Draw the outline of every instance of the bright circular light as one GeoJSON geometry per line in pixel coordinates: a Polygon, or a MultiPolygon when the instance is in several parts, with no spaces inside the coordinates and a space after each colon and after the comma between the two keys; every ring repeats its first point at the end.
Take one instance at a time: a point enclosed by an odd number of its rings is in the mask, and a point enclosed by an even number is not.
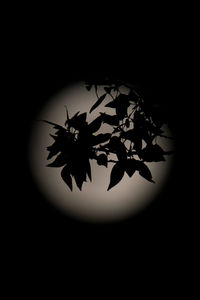
{"type": "MultiPolygon", "coordinates": [[[[173,156],[166,156],[166,162],[147,163],[152,173],[155,184],[149,182],[136,173],[130,178],[125,174],[121,182],[109,191],[107,191],[110,178],[110,174],[113,164],[109,163],[107,169],[103,166],[98,166],[95,160],[91,160],[92,182],[83,183],[82,191],[79,190],[73,180],[73,191],[72,193],[61,178],[60,173],[62,168],[49,168],[45,166],[48,164],[47,157],[48,153],[45,148],[54,142],[49,134],[55,132],[50,125],[36,121],[33,126],[29,146],[29,158],[31,170],[38,188],[47,199],[57,208],[68,215],[78,219],[93,222],[103,222],[116,221],[134,215],[146,207],[156,196],[160,192],[167,180],[173,161],[173,156]]],[[[36,119],[41,120],[45,119],[63,126],[66,119],[65,109],[65,105],[67,106],[70,116],[74,115],[78,111],[83,112],[87,112],[87,121],[91,121],[97,116],[99,112],[113,112],[112,108],[105,108],[103,105],[96,109],[93,113],[89,114],[89,110],[96,100],[95,93],[86,89],[84,83],[80,82],[62,90],[51,98],[42,109],[36,119]]],[[[172,146],[172,141],[160,138],[159,143],[164,150],[171,150],[172,146]]],[[[165,133],[171,135],[167,128],[165,133]]],[[[107,126],[101,130],[108,130],[107,126]]]]}

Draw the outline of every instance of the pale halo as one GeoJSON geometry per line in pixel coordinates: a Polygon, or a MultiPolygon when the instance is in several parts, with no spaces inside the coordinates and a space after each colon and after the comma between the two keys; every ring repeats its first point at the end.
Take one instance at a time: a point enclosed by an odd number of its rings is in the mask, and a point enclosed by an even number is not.
{"type": "MultiPolygon", "coordinates": [[[[149,182],[142,178],[139,174],[135,174],[130,179],[126,174],[119,184],[109,191],[107,189],[113,164],[109,164],[108,169],[103,166],[98,166],[94,160],[91,160],[92,178],[92,182],[84,183],[81,192],[77,187],[73,181],[73,192],[71,192],[61,178],[60,175],[61,168],[47,168],[47,154],[46,147],[52,143],[52,138],[48,135],[55,132],[50,126],[44,123],[38,122],[34,122],[30,139],[29,148],[29,156],[30,168],[38,188],[41,192],[56,208],[69,215],[77,219],[84,220],[88,222],[104,222],[117,221],[136,214],[148,206],[159,193],[167,181],[171,168],[173,160],[173,156],[166,156],[166,162],[147,163],[152,173],[155,184],[149,182]]],[[[87,121],[91,121],[97,116],[100,111],[110,110],[102,106],[98,108],[91,114],[88,113],[96,98],[94,92],[88,92],[83,82],[78,82],[62,90],[49,99],[35,119],[45,119],[63,125],[66,119],[65,110],[65,104],[67,107],[71,117],[78,111],[83,112],[87,112],[87,121]]],[[[160,144],[166,150],[171,150],[172,144],[170,140],[161,139],[160,144]]],[[[171,133],[166,129],[167,135],[171,133]]]]}

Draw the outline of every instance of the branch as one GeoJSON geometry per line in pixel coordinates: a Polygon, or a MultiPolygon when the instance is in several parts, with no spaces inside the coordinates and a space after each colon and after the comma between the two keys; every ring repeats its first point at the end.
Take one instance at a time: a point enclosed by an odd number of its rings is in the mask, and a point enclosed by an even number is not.
{"type": "Polygon", "coordinates": [[[119,161],[112,160],[108,160],[108,162],[118,163],[117,162],[119,161]]]}
{"type": "Polygon", "coordinates": [[[162,135],[157,135],[164,138],[173,139],[175,138],[173,137],[166,136],[161,134],[162,135]]]}

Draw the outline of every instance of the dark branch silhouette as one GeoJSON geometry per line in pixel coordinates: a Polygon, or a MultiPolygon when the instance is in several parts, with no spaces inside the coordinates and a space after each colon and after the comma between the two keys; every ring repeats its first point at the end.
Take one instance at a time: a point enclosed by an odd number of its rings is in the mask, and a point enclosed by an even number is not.
{"type": "Polygon", "coordinates": [[[109,190],[119,183],[126,172],[130,178],[137,172],[144,178],[149,181],[154,183],[151,172],[144,162],[154,162],[165,161],[165,155],[170,155],[172,151],[165,152],[157,143],[156,137],[171,138],[165,135],[162,129],[161,129],[165,122],[158,108],[148,104],[144,100],[133,87],[125,83],[118,81],[114,83],[107,80],[101,82],[86,82],[86,88],[89,92],[94,89],[97,99],[91,108],[90,113],[96,109],[99,105],[104,103],[106,107],[112,108],[115,114],[100,113],[95,120],[88,124],[86,112],[82,113],[78,112],[70,118],[66,107],[66,119],[64,127],[46,120],[43,121],[53,126],[56,131],[55,134],[50,136],[54,139],[53,145],[46,147],[49,152],[47,159],[56,156],[55,160],[46,166],[51,167],[62,167],[61,176],[68,187],[72,190],[72,177],[81,191],[83,183],[87,181],[87,177],[92,182],[92,177],[90,164],[90,160],[96,160],[97,164],[107,167],[109,163],[114,163],[110,177],[110,182],[107,190],[109,190]],[[112,133],[97,133],[104,122],[112,127],[112,133]],[[126,87],[129,91],[126,95],[119,90],[122,86],[126,87]],[[104,89],[104,93],[99,96],[98,87],[103,85],[104,89]],[[116,160],[110,159],[111,154],[116,154],[116,160]],[[106,104],[108,98],[112,100],[106,104]]]}

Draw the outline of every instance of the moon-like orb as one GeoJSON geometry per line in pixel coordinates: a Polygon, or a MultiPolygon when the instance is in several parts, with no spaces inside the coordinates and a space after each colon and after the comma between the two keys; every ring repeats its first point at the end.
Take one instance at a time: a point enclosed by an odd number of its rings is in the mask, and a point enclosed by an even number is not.
{"type": "MultiPolygon", "coordinates": [[[[111,170],[114,163],[108,163],[108,168],[97,165],[95,160],[90,160],[91,166],[92,180],[84,183],[81,192],[73,180],[73,191],[71,192],[60,176],[61,168],[50,168],[45,166],[50,162],[46,160],[48,153],[46,148],[53,143],[50,133],[54,135],[54,129],[50,125],[36,120],[48,120],[63,126],[66,119],[65,105],[67,108],[70,116],[72,116],[77,112],[87,112],[87,121],[90,122],[101,112],[106,112],[113,113],[113,108],[105,108],[103,104],[90,114],[90,109],[97,99],[94,91],[88,91],[83,82],[77,82],[66,88],[61,90],[50,98],[42,108],[39,114],[35,118],[30,137],[29,148],[29,161],[32,174],[38,188],[45,198],[49,200],[57,209],[76,219],[89,222],[102,223],[122,220],[126,218],[137,214],[150,204],[160,192],[167,181],[170,173],[173,161],[173,155],[165,156],[166,161],[158,162],[146,163],[151,171],[155,184],[148,181],[141,177],[137,171],[130,179],[126,173],[120,183],[107,192],[107,188],[109,184],[111,170]]],[[[166,151],[171,150],[173,144],[170,139],[159,138],[159,144],[166,151]]],[[[103,125],[100,132],[108,132],[110,125],[103,125]]],[[[166,127],[164,133],[170,135],[170,130],[166,127]]]]}

